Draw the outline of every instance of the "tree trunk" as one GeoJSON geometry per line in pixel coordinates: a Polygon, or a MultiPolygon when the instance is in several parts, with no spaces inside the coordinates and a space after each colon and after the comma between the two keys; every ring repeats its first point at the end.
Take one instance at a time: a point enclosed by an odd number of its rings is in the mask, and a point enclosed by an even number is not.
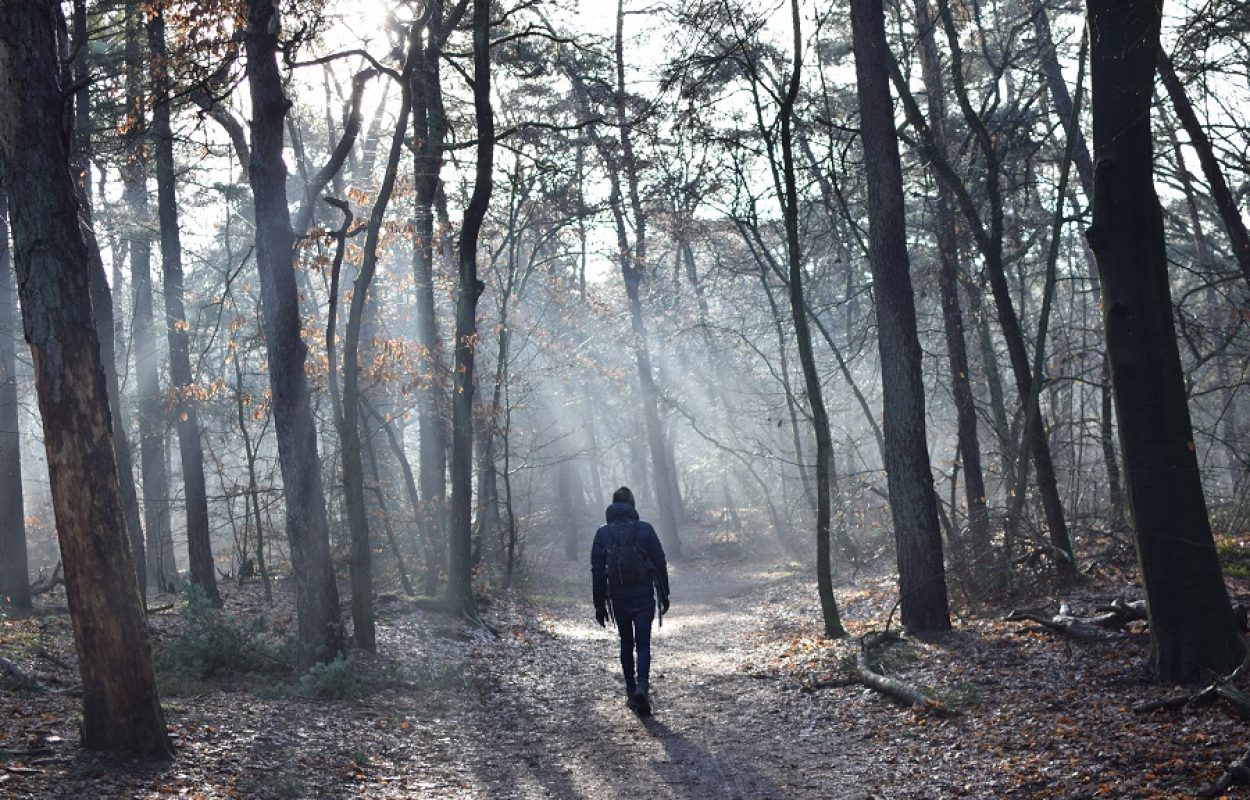
{"type": "Polygon", "coordinates": [[[580,536],[579,523],[581,515],[583,492],[580,476],[577,471],[577,462],[570,459],[564,459],[556,467],[556,498],[558,505],[558,517],[565,559],[571,562],[579,561],[579,550],[580,536]]]}
{"type": "Polygon", "coordinates": [[[392,452],[400,466],[404,489],[413,512],[413,528],[420,540],[424,561],[424,568],[427,574],[427,588],[429,572],[438,573],[441,563],[431,540],[431,532],[426,528],[416,483],[410,463],[401,441],[401,435],[395,432],[393,424],[375,410],[366,406],[367,411],[374,417],[385,436],[392,452]]]}
{"type": "Polygon", "coordinates": [[[679,526],[676,478],[669,467],[673,462],[668,452],[669,446],[659,413],[659,391],[655,378],[642,307],[640,287],[647,259],[646,223],[638,187],[640,166],[634,152],[631,127],[625,112],[626,98],[624,52],[624,0],[618,0],[616,16],[615,51],[616,84],[613,99],[620,146],[619,165],[610,168],[614,201],[610,201],[615,215],[623,281],[629,306],[635,359],[638,373],[643,416],[660,519],[670,556],[679,559],[682,554],[679,526]],[[624,222],[624,205],[628,200],[632,213],[635,235],[632,249],[628,244],[624,222]],[[627,187],[621,187],[623,176],[627,187]]]}
{"type": "MultiPolygon", "coordinates": [[[[75,96],[75,129],[72,139],[71,169],[82,218],[82,230],[88,252],[91,305],[99,342],[101,360],[105,373],[111,419],[122,419],[120,388],[115,353],[116,330],[121,321],[114,318],[112,296],[100,251],[92,226],[92,188],[90,168],[90,139],[91,121],[90,84],[86,59],[88,52],[87,14],[85,0],[74,0],[74,60],[73,79],[80,87],[75,96]]],[[[146,591],[147,577],[143,528],[130,448],[124,425],[115,423],[112,434],[127,532],[141,593],[146,591]]],[[[125,261],[120,253],[115,263],[125,261]]],[[[119,267],[115,274],[122,275],[119,267]]]]}
{"type": "MultiPolygon", "coordinates": [[[[443,1],[432,0],[429,12],[429,41],[423,51],[419,48],[415,55],[421,59],[413,85],[413,113],[415,199],[413,267],[416,303],[415,323],[420,355],[418,365],[426,385],[418,393],[418,476],[423,516],[440,564],[445,561],[447,544],[446,483],[448,436],[445,412],[449,405],[446,386],[448,379],[444,342],[439,332],[434,287],[434,205],[440,183],[444,141],[448,125],[443,104],[440,69],[442,40],[445,36],[443,1]]],[[[425,591],[433,596],[439,583],[439,570],[426,570],[425,591]]]]}
{"type": "Polygon", "coordinates": [[[816,365],[804,294],[802,260],[798,225],[799,209],[792,141],[794,106],[798,97],[801,77],[802,41],[798,0],[792,0],[793,52],[790,77],[779,106],[780,138],[782,153],[782,186],[778,186],[786,234],[789,301],[817,446],[816,461],[816,533],[817,581],[825,635],[834,638],[846,635],[833,593],[832,585],[830,537],[832,524],[830,468],[834,456],[822,386],[816,365]]]}
{"type": "Polygon", "coordinates": [[[869,256],[873,277],[883,391],[884,455],[899,567],[901,620],[910,632],[946,631],[950,624],[940,530],[925,430],[924,397],[921,362],[907,252],[902,174],[889,88],[888,51],[881,0],[853,0],[850,8],[868,196],[869,256]]]}
{"type": "Polygon", "coordinates": [[[402,100],[383,179],[371,212],[361,266],[354,284],[345,333],[343,399],[339,427],[341,436],[345,503],[351,540],[351,580],[354,646],[371,651],[376,650],[376,635],[373,605],[371,546],[364,492],[364,476],[360,428],[361,404],[359,355],[362,320],[377,264],[379,240],[385,215],[394,187],[400,158],[402,154],[412,100],[411,84],[414,61],[414,45],[421,28],[414,23],[410,35],[409,51],[401,80],[402,100]]]}
{"type": "MultiPolygon", "coordinates": [[[[953,395],[956,409],[958,448],[963,467],[970,536],[967,545],[970,551],[963,554],[961,568],[967,576],[979,576],[971,582],[985,589],[999,583],[1001,562],[992,551],[986,493],[977,426],[976,409],[959,295],[959,249],[958,234],[950,188],[939,180],[937,194],[934,200],[936,235],[940,259],[939,284],[953,395]]],[[[915,7],[918,42],[934,147],[947,154],[945,87],[942,80],[940,59],[932,31],[933,21],[926,0],[917,0],[915,7]]]]}
{"type": "Polygon", "coordinates": [[[8,200],[5,191],[0,188],[0,604],[20,608],[31,608],[25,531],[19,414],[16,374],[15,342],[18,331],[16,318],[15,289],[9,243],[8,200]]]}
{"type": "MultiPolygon", "coordinates": [[[[1058,59],[1046,9],[1041,0],[1030,0],[1040,60],[1054,108],[1064,126],[1068,126],[1074,105],[1058,59]]],[[[1112,417],[1112,400],[1104,345],[1100,352],[1103,376],[1099,386],[1100,398],[1100,441],[1105,469],[1107,473],[1111,511],[1110,522],[1114,528],[1123,525],[1123,497],[1119,467],[1115,450],[1112,417]]],[[[1083,192],[1089,202],[1093,197],[1093,165],[1084,133],[1079,125],[1074,130],[1073,160],[1083,192]]],[[[1095,307],[1101,307],[1101,285],[1093,259],[1088,258],[1089,274],[1095,307]]]]}
{"type": "Polygon", "coordinates": [[[374,436],[364,436],[363,443],[369,458],[373,493],[382,519],[387,540],[394,558],[402,589],[409,596],[416,596],[399,540],[395,535],[387,505],[385,487],[381,476],[375,438],[374,436]]]}
{"type": "Polygon", "coordinates": [[[197,387],[192,371],[189,352],[189,321],[185,312],[181,241],[178,215],[171,121],[168,68],[163,11],[159,6],[148,22],[149,45],[152,52],[153,112],[153,140],[155,154],[167,338],[170,352],[171,408],[178,438],[186,507],[186,532],[192,584],[200,588],[214,605],[220,605],[211,541],[202,445],[198,419],[197,387]]]}
{"type": "Polygon", "coordinates": [[[473,91],[477,138],[477,151],[473,193],[465,212],[459,240],[459,272],[457,292],[451,466],[449,596],[455,606],[468,616],[476,617],[471,578],[473,418],[472,401],[475,387],[476,307],[484,286],[477,274],[478,237],[485,217],[493,187],[494,125],[490,94],[490,0],[473,0],[473,91]]]}
{"type": "Polygon", "coordinates": [[[257,454],[247,427],[247,416],[244,403],[244,387],[242,367],[240,363],[240,355],[237,348],[231,354],[236,379],[235,388],[235,400],[238,425],[244,446],[244,453],[248,477],[247,495],[249,500],[255,525],[254,553],[258,570],[263,582],[265,601],[272,601],[271,582],[265,556],[265,538],[259,499],[259,490],[256,470],[257,454]]]}
{"type": "Polygon", "coordinates": [[[26,339],[31,346],[57,530],[83,688],[82,742],[84,746],[166,758],[172,754],[157,696],[150,647],[132,553],[127,539],[111,433],[108,397],[92,315],[88,282],[89,256],[80,225],[78,204],[70,172],[69,131],[61,128],[65,120],[65,95],[59,82],[58,9],[52,2],[0,4],[0,109],[0,181],[13,196],[12,221],[15,258],[26,339]]]}
{"type": "Polygon", "coordinates": [[[1088,19],[1092,36],[1092,76],[1095,167],[1094,219],[1087,235],[1098,262],[1103,287],[1105,327],[1129,499],[1150,620],[1151,661],[1158,680],[1186,681],[1209,669],[1223,675],[1241,662],[1245,650],[1224,585],[1201,485],[1172,314],[1162,212],[1154,187],[1150,108],[1154,75],[1159,56],[1160,6],[1155,0],[1088,0],[1088,19]]]}
{"type": "Polygon", "coordinates": [[[140,37],[143,31],[138,2],[127,4],[127,28],[125,48],[126,90],[125,155],[120,169],[124,201],[130,216],[126,229],[133,293],[133,332],[144,521],[148,537],[147,548],[148,581],[163,592],[175,590],[177,581],[177,568],[173,553],[169,503],[169,479],[166,471],[164,398],[159,385],[160,357],[154,322],[151,267],[150,218],[147,181],[147,104],[142,81],[146,66],[140,37]]]}
{"type": "Polygon", "coordinates": [[[245,41],[247,56],[246,70],[252,107],[250,183],[253,188],[256,225],[256,257],[261,287],[261,301],[279,459],[283,480],[287,530],[299,617],[298,668],[305,669],[314,662],[332,660],[343,648],[337,589],[330,558],[328,523],[308,382],[304,369],[307,348],[302,338],[294,265],[295,251],[286,191],[286,168],[283,158],[283,122],[290,103],[284,94],[276,57],[278,48],[276,10],[268,0],[249,0],[245,41]]]}

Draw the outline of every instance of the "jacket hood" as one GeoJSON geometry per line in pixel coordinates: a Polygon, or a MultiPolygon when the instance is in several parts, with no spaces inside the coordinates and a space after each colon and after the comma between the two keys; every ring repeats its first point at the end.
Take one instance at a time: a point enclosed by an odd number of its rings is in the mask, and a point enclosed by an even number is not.
{"type": "Polygon", "coordinates": [[[639,516],[635,508],[630,503],[618,502],[608,506],[606,510],[606,521],[610,523],[628,520],[638,520],[639,516]]]}

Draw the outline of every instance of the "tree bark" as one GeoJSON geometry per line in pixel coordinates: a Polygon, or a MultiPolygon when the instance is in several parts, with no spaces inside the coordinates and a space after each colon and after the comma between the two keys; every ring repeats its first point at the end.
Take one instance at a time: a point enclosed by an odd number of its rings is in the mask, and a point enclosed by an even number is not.
{"type": "Polygon", "coordinates": [[[341,436],[345,503],[351,540],[351,581],[354,646],[371,651],[376,650],[376,629],[374,617],[370,536],[364,494],[364,475],[360,427],[361,403],[359,354],[362,322],[371,284],[377,267],[379,241],[385,215],[395,184],[400,158],[402,154],[412,101],[411,86],[415,44],[421,28],[414,22],[409,37],[408,53],[401,80],[402,101],[381,186],[375,199],[367,227],[362,263],[354,284],[348,314],[343,351],[344,359],[343,407],[338,422],[341,436]]]}
{"type": "Polygon", "coordinates": [[[159,383],[160,357],[154,321],[151,264],[151,225],[147,180],[147,102],[143,82],[146,65],[140,37],[143,30],[138,2],[131,0],[126,9],[127,28],[125,48],[126,109],[124,135],[124,158],[120,168],[124,202],[130,215],[124,234],[127,240],[133,293],[132,338],[134,349],[141,477],[142,475],[144,524],[147,534],[147,581],[163,592],[176,590],[177,567],[173,550],[168,476],[166,468],[164,399],[159,383]]]}
{"type": "Polygon", "coordinates": [[[907,253],[902,175],[889,88],[889,57],[881,0],[853,0],[850,8],[868,196],[869,258],[873,276],[883,394],[884,454],[899,569],[901,616],[904,627],[913,632],[943,631],[951,628],[935,493],[926,438],[921,360],[907,253]]]}
{"type": "MultiPolygon", "coordinates": [[[[418,365],[426,384],[418,394],[418,480],[422,500],[421,513],[440,565],[447,559],[447,459],[449,436],[446,413],[450,403],[447,391],[449,376],[443,339],[439,331],[434,289],[435,237],[435,202],[440,188],[445,139],[448,127],[441,85],[442,47],[449,29],[453,29],[467,7],[467,0],[460,0],[449,14],[445,13],[443,0],[430,0],[427,43],[418,42],[415,54],[419,61],[412,86],[413,98],[414,171],[415,191],[413,268],[416,303],[415,324],[420,354],[418,365]]],[[[424,591],[432,596],[437,590],[441,571],[426,569],[424,591]]]]}
{"type": "Polygon", "coordinates": [[[191,580],[214,605],[221,606],[211,543],[203,451],[198,420],[198,389],[192,372],[189,350],[189,322],[185,308],[181,242],[177,201],[169,86],[168,54],[166,50],[163,8],[157,6],[147,22],[149,43],[152,56],[153,129],[160,229],[166,331],[170,354],[170,409],[178,438],[185,497],[186,532],[191,580]]]}
{"type": "Polygon", "coordinates": [[[303,670],[315,662],[331,660],[342,651],[342,631],[337,590],[330,558],[328,522],[308,383],[304,368],[308,348],[302,339],[294,265],[296,256],[286,189],[287,170],[283,158],[283,122],[290,104],[284,94],[276,56],[278,50],[276,8],[266,0],[248,0],[248,24],[244,35],[247,57],[246,71],[252,105],[250,181],[254,196],[256,228],[256,255],[261,287],[261,302],[279,458],[283,480],[287,530],[299,618],[297,666],[303,670]]]}
{"type": "Polygon", "coordinates": [[[450,541],[448,592],[453,605],[467,616],[476,617],[471,578],[473,414],[473,396],[475,387],[476,323],[476,306],[485,286],[477,274],[478,239],[493,188],[494,125],[490,94],[490,0],[473,0],[473,91],[477,138],[477,150],[473,192],[465,212],[458,245],[459,255],[456,318],[451,462],[450,541]]]}
{"type": "Polygon", "coordinates": [[[17,332],[15,288],[9,242],[8,199],[4,189],[0,187],[0,605],[24,608],[31,608],[25,527],[18,398],[16,374],[15,343],[17,332]]]}
{"type": "Polygon", "coordinates": [[[834,456],[822,386],[816,364],[804,294],[802,258],[798,224],[799,210],[792,137],[793,133],[794,107],[800,90],[802,55],[801,19],[797,0],[791,0],[793,51],[789,80],[779,104],[780,138],[782,153],[782,185],[778,187],[786,235],[789,300],[816,443],[816,546],[818,594],[821,602],[824,632],[826,636],[836,638],[845,635],[832,587],[831,548],[832,507],[830,468],[834,456]]]}
{"type": "MultiPolygon", "coordinates": [[[[936,236],[940,260],[939,285],[953,396],[956,408],[958,449],[963,466],[969,527],[968,552],[962,555],[969,561],[960,567],[968,577],[980,576],[969,582],[982,588],[988,588],[1001,582],[1001,560],[992,552],[985,484],[982,466],[974,395],[958,287],[960,266],[958,235],[950,187],[938,180],[937,194],[934,199],[936,236]]],[[[933,140],[932,147],[949,154],[946,130],[947,109],[939,55],[932,31],[934,22],[926,0],[917,0],[915,7],[918,43],[933,140]]]]}
{"type": "MultiPolygon", "coordinates": [[[[97,241],[93,231],[92,186],[90,167],[91,144],[90,140],[91,118],[90,85],[87,58],[89,52],[86,1],[75,0],[73,7],[73,82],[80,87],[75,94],[75,123],[71,148],[71,170],[82,219],[82,229],[88,250],[91,303],[106,380],[111,418],[115,420],[122,419],[120,387],[116,363],[115,326],[121,322],[114,319],[112,295],[97,241]]],[[[143,527],[130,447],[124,424],[114,424],[113,439],[127,533],[142,594],[146,590],[147,578],[143,527]]]]}
{"type": "Polygon", "coordinates": [[[49,1],[0,4],[0,136],[0,180],[13,197],[12,220],[15,257],[25,333],[32,352],[55,515],[83,689],[82,745],[161,758],[172,754],[158,700],[142,601],[122,510],[107,393],[91,308],[88,278],[89,258],[70,169],[69,131],[64,92],[59,82],[58,7],[49,1]]]}
{"type": "Polygon", "coordinates": [[[1223,581],[1203,495],[1172,314],[1162,213],[1154,185],[1150,108],[1154,75],[1159,55],[1161,4],[1155,0],[1088,0],[1088,20],[1092,36],[1092,76],[1095,165],[1094,218],[1087,235],[1098,262],[1104,293],[1104,319],[1130,507],[1150,618],[1151,662],[1158,680],[1187,681],[1207,669],[1224,674],[1241,662],[1245,650],[1223,581]]]}

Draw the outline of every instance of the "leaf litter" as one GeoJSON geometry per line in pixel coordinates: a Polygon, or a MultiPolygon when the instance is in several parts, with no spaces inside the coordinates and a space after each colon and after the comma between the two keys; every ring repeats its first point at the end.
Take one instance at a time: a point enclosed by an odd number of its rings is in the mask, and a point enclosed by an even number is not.
{"type": "MultiPolygon", "coordinates": [[[[849,638],[833,641],[820,635],[819,608],[809,571],[776,555],[744,548],[732,556],[689,561],[672,567],[673,610],[653,633],[653,718],[639,719],[625,708],[614,633],[594,626],[585,565],[536,556],[542,574],[530,584],[558,587],[562,596],[492,597],[482,614],[497,635],[402,599],[379,603],[378,655],[354,652],[355,678],[366,690],[350,700],[315,700],[299,695],[291,681],[233,675],[206,680],[162,700],[178,756],[168,764],[129,764],[78,748],[75,659],[67,616],[55,608],[0,619],[0,653],[51,692],[4,684],[0,689],[0,797],[251,798],[722,798],[1186,798],[1212,783],[1250,744],[1245,723],[1218,705],[1134,713],[1133,706],[1176,693],[1149,680],[1144,664],[1149,636],[1137,627],[1121,642],[1070,642],[1030,625],[1004,622],[1005,608],[963,609],[948,635],[904,639],[883,649],[879,668],[922,689],[958,713],[948,718],[897,706],[852,679],[858,637],[883,627],[895,600],[894,578],[884,570],[835,587],[849,638]]],[[[294,616],[288,586],[267,606],[253,584],[228,593],[226,611],[240,619],[264,618],[274,637],[289,630],[294,616]]],[[[1125,569],[1102,569],[1060,598],[1074,608],[1091,608],[1111,597],[1138,595],[1125,569]]],[[[176,637],[181,622],[175,612],[151,615],[157,650],[176,637]]],[[[1236,595],[1245,598],[1246,582],[1229,581],[1236,595]]],[[[1245,787],[1230,790],[1226,797],[1250,797],[1245,787]]]]}

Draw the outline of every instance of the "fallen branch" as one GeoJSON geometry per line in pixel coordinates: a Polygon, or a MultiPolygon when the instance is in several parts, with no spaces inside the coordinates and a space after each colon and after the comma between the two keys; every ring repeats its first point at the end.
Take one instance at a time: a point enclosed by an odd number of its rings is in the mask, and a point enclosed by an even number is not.
{"type": "Polygon", "coordinates": [[[1148,621],[1145,601],[1141,600],[1126,602],[1122,599],[1117,598],[1108,605],[1098,606],[1095,610],[1101,612],[1087,620],[1092,624],[1102,628],[1113,630],[1121,630],[1131,621],[1148,621]]]}
{"type": "Polygon", "coordinates": [[[1230,681],[1221,678],[1214,684],[1216,693],[1230,705],[1242,718],[1250,718],[1250,695],[1240,689],[1230,681]]]}
{"type": "Polygon", "coordinates": [[[1250,750],[1242,756],[1233,762],[1216,782],[1206,789],[1199,793],[1199,797],[1208,798],[1220,796],[1233,786],[1242,785],[1250,785],[1250,750]]]}
{"type": "Polygon", "coordinates": [[[898,635],[887,631],[870,633],[861,639],[861,648],[856,657],[856,674],[858,681],[866,687],[892,698],[907,707],[918,707],[941,716],[948,716],[954,714],[950,708],[930,697],[913,685],[904,681],[887,676],[873,669],[868,657],[871,650],[882,644],[898,640],[898,635]]]}
{"type": "Polygon", "coordinates": [[[1236,686],[1236,682],[1242,678],[1250,669],[1250,655],[1228,676],[1216,675],[1210,684],[1195,692],[1175,694],[1161,699],[1138,704],[1133,707],[1133,712],[1142,713],[1163,709],[1186,707],[1191,708],[1209,704],[1220,698],[1225,698],[1241,716],[1250,717],[1250,696],[1236,686]]]}
{"type": "Polygon", "coordinates": [[[802,683],[799,687],[799,691],[803,693],[810,693],[819,690],[830,688],[842,688],[862,682],[861,678],[842,677],[814,681],[802,683]]]}
{"type": "Polygon", "coordinates": [[[62,573],[62,563],[58,561],[51,575],[46,577],[41,574],[39,578],[30,584],[30,593],[32,597],[47,593],[51,591],[59,585],[63,585],[64,581],[62,573]]]}
{"type": "Polygon", "coordinates": [[[23,690],[45,692],[48,690],[40,682],[20,668],[17,664],[4,657],[0,657],[0,672],[10,677],[17,687],[23,690]]]}
{"type": "Polygon", "coordinates": [[[1004,618],[1008,621],[1031,621],[1075,639],[1083,641],[1118,641],[1125,635],[1121,632],[1109,630],[1072,615],[1062,610],[1051,617],[1047,617],[1037,612],[1025,610],[1013,610],[1004,618]]]}

